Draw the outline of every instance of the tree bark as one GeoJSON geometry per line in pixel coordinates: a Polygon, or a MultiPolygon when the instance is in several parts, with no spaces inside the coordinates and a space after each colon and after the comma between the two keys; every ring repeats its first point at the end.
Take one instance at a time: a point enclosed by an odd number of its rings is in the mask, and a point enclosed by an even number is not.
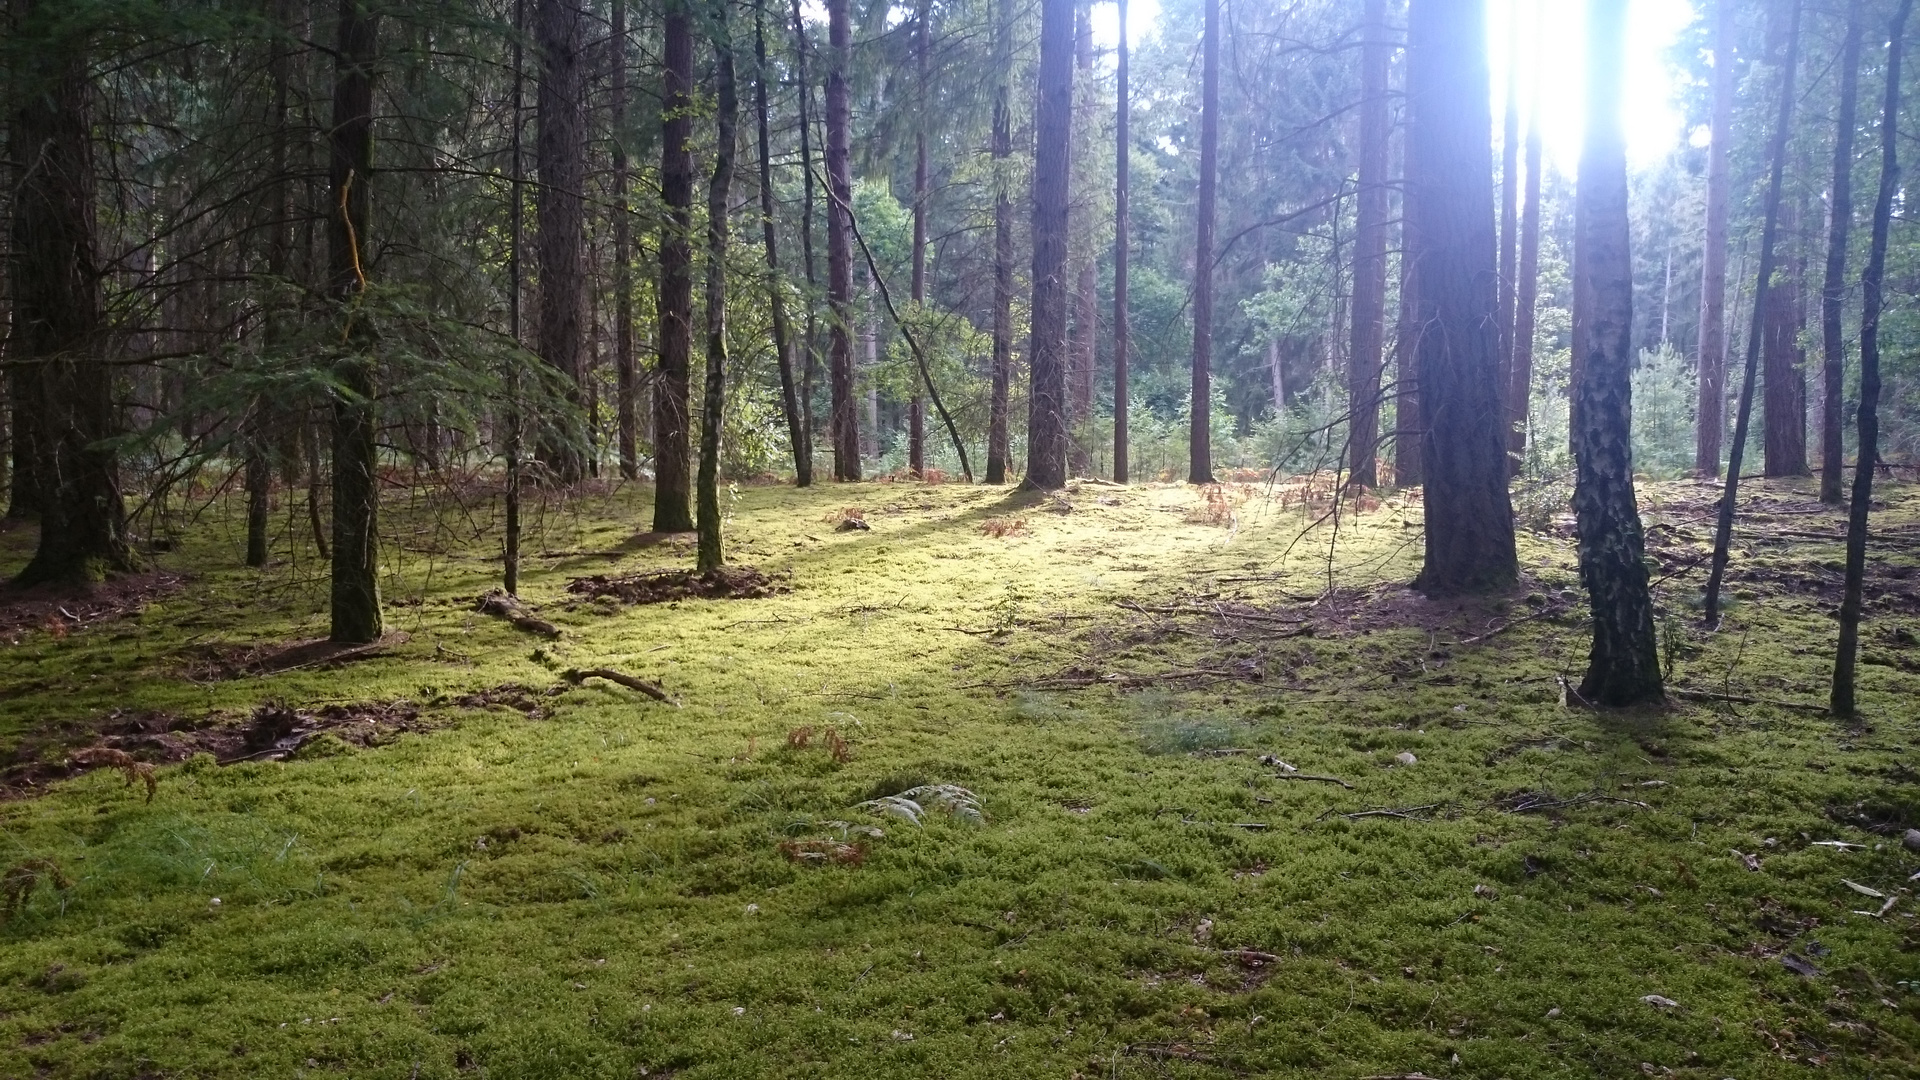
{"type": "Polygon", "coordinates": [[[1624,136],[1620,120],[1621,83],[1625,72],[1626,0],[1589,0],[1586,141],[1578,174],[1575,257],[1582,267],[1575,278],[1588,293],[1581,309],[1588,323],[1576,337],[1586,349],[1574,392],[1580,403],[1574,441],[1576,476],[1574,499],[1581,575],[1590,599],[1593,633],[1588,668],[1578,693],[1588,702],[1613,707],[1659,702],[1664,692],[1632,465],[1631,401],[1633,285],[1624,136]]]}
{"type": "Polygon", "coordinates": [[[853,304],[851,229],[847,210],[852,204],[850,161],[851,143],[849,68],[851,60],[851,19],[848,0],[826,0],[829,23],[829,62],[826,83],[826,147],[830,333],[829,356],[834,474],[836,481],[858,481],[862,475],[852,336],[853,304]]]}
{"type": "Polygon", "coordinates": [[[1507,479],[1503,395],[1497,385],[1496,267],[1490,114],[1483,0],[1411,0],[1408,19],[1408,211],[1406,251],[1417,262],[1414,316],[1425,473],[1425,563],[1415,586],[1439,596],[1507,587],[1518,577],[1517,557],[1507,479]]]}
{"type": "Polygon", "coordinates": [[[994,276],[988,440],[985,480],[990,484],[1006,483],[1009,454],[1009,401],[1012,361],[1012,317],[1013,271],[1012,204],[1010,191],[1011,141],[1010,83],[1012,75],[1012,0],[996,0],[993,48],[997,81],[993,106],[992,143],[994,199],[994,276]]]}
{"type": "MultiPolygon", "coordinates": [[[[584,378],[586,271],[584,244],[584,199],[586,148],[584,48],[586,15],[580,0],[537,0],[533,35],[542,60],[537,95],[538,130],[535,152],[539,183],[536,202],[538,299],[537,353],[561,374],[571,397],[578,401],[584,378]]],[[[554,481],[568,486],[584,477],[586,434],[575,423],[548,423],[540,443],[540,459],[554,481]]]]}
{"type": "Polygon", "coordinates": [[[804,361],[800,378],[798,405],[803,449],[796,449],[797,458],[803,457],[807,468],[795,479],[798,487],[811,487],[813,476],[814,424],[813,413],[813,386],[818,365],[817,304],[817,279],[814,249],[815,197],[810,109],[812,88],[808,79],[806,34],[799,0],[791,0],[795,41],[795,74],[799,128],[799,144],[803,185],[802,219],[800,233],[804,273],[807,286],[804,361]]]}
{"type": "MultiPolygon", "coordinates": [[[[928,72],[931,7],[930,0],[918,0],[914,46],[917,94],[916,109],[914,193],[912,211],[911,295],[916,311],[925,303],[926,277],[927,209],[929,178],[926,132],[931,112],[928,72]]],[[[916,388],[909,396],[909,474],[917,479],[925,475],[925,399],[916,388]]]]}
{"type": "Polygon", "coordinates": [[[760,204],[772,333],[781,388],[783,409],[796,470],[796,487],[811,485],[811,456],[797,396],[792,359],[792,336],[786,305],[786,294],[779,263],[771,160],[767,80],[768,66],[764,29],[764,0],[757,0],[755,8],[755,92],[760,204]]]}
{"type": "MultiPolygon", "coordinates": [[[[509,333],[515,352],[524,347],[522,318],[524,206],[523,101],[524,66],[523,57],[524,0],[515,0],[513,9],[514,33],[510,54],[511,71],[508,253],[508,301],[509,333]]],[[[520,366],[518,356],[510,356],[507,363],[504,449],[505,466],[503,566],[503,590],[510,596],[517,596],[520,557],[523,417],[520,396],[520,366]]]]}
{"type": "Polygon", "coordinates": [[[710,0],[710,37],[715,50],[716,148],[707,198],[707,254],[705,280],[706,363],[697,487],[697,569],[702,572],[714,570],[724,562],[718,489],[718,471],[724,413],[726,369],[728,364],[726,270],[729,236],[728,207],[736,156],[738,103],[727,0],[710,0]]]}
{"type": "Polygon", "coordinates": [[[1805,312],[1802,296],[1804,261],[1801,255],[1800,215],[1791,203],[1783,208],[1782,230],[1789,239],[1791,255],[1768,291],[1762,346],[1763,382],[1762,415],[1764,434],[1763,473],[1769,478],[1807,475],[1805,352],[1799,341],[1805,312]]]}
{"type": "Polygon", "coordinates": [[[1734,96],[1732,0],[1714,0],[1711,128],[1706,185],[1706,209],[1698,367],[1698,394],[1695,473],[1706,478],[1720,476],[1728,359],[1725,310],[1731,174],[1730,153],[1734,96]]]}
{"type": "Polygon", "coordinates": [[[631,480],[638,478],[637,374],[633,334],[633,305],[631,211],[628,201],[629,162],[626,149],[628,76],[626,0],[613,0],[609,64],[611,70],[612,192],[615,322],[616,425],[619,468],[623,478],[631,480]]]}
{"type": "Polygon", "coordinates": [[[378,18],[365,10],[366,0],[340,0],[330,145],[330,185],[332,206],[327,218],[330,294],[343,310],[345,354],[335,365],[336,389],[333,400],[333,546],[331,564],[331,641],[363,644],[378,640],[383,631],[378,575],[378,409],[371,318],[359,310],[367,284],[364,254],[369,246],[373,87],[378,18]]]}
{"type": "Polygon", "coordinates": [[[1522,214],[1519,262],[1517,273],[1514,327],[1513,360],[1506,396],[1509,431],[1509,474],[1518,475],[1524,464],[1530,412],[1538,288],[1541,215],[1542,140],[1538,114],[1538,83],[1536,78],[1533,114],[1529,120],[1526,148],[1525,206],[1522,214]]]}
{"type": "Polygon", "coordinates": [[[1220,0],[1205,0],[1203,35],[1201,133],[1193,311],[1194,325],[1191,372],[1189,451],[1190,459],[1189,482],[1195,484],[1214,483],[1211,465],[1211,378],[1213,245],[1218,151],[1218,109],[1220,0]]]}
{"type": "MultiPolygon", "coordinates": [[[[1073,334],[1069,348],[1068,395],[1068,446],[1070,475],[1084,476],[1092,472],[1092,457],[1087,441],[1087,427],[1092,415],[1094,364],[1097,351],[1097,280],[1090,234],[1088,246],[1075,261],[1078,267],[1074,298],[1073,334]]],[[[1077,99],[1074,123],[1080,143],[1073,167],[1079,177],[1072,186],[1077,190],[1089,189],[1093,122],[1093,51],[1089,0],[1081,0],[1077,7],[1074,43],[1077,99]]]]}
{"type": "MultiPolygon", "coordinates": [[[[15,75],[24,85],[14,116],[12,156],[18,164],[11,237],[13,325],[8,359],[14,366],[13,393],[16,438],[24,438],[30,464],[27,489],[40,512],[40,531],[34,556],[15,578],[17,584],[94,581],[134,567],[119,484],[117,454],[100,443],[116,434],[106,320],[96,248],[96,173],[92,142],[93,87],[84,47],[49,33],[46,46],[22,52],[15,75]]],[[[15,23],[27,41],[58,16],[49,0],[16,0],[15,23]]]]}
{"type": "Polygon", "coordinates": [[[653,530],[662,534],[694,530],[690,504],[690,373],[693,331],[692,292],[692,212],[694,179],[691,147],[694,44],[689,0],[667,0],[663,23],[663,76],[661,184],[665,218],[661,224],[658,260],[660,277],[657,292],[658,358],[653,387],[656,485],[653,530]]]}
{"type": "Polygon", "coordinates": [[[1065,424],[1067,349],[1067,280],[1073,65],[1073,0],[1041,0],[1040,54],[1036,100],[1036,142],[1033,179],[1032,242],[1033,248],[1029,357],[1030,375],[1027,470],[1024,487],[1048,491],[1065,485],[1067,436],[1065,424]]]}
{"type": "Polygon", "coordinates": [[[1885,101],[1881,125],[1882,151],[1881,178],[1875,205],[1868,263],[1862,275],[1861,374],[1857,456],[1849,510],[1844,587],[1830,705],[1833,716],[1852,718],[1857,709],[1855,677],[1874,466],[1878,460],[1878,407],[1881,390],[1879,331],[1885,268],[1893,203],[1899,190],[1900,172],[1897,149],[1904,29],[1913,0],[1901,0],[1890,28],[1886,68],[1885,101]]]}
{"type": "Polygon", "coordinates": [[[1839,69],[1838,117],[1832,163],[1829,211],[1829,231],[1821,305],[1823,358],[1822,379],[1820,501],[1835,505],[1843,500],[1844,445],[1843,440],[1845,347],[1843,320],[1846,264],[1852,214],[1852,166],[1857,107],[1859,63],[1862,34],[1859,0],[1849,0],[1839,69]]]}
{"type": "Polygon", "coordinates": [[[1768,304],[1776,263],[1776,246],[1785,160],[1792,119],[1802,4],[1792,0],[1786,53],[1782,69],[1776,121],[1769,148],[1770,174],[1765,202],[1760,257],[1742,379],[1723,495],[1718,508],[1716,533],[1704,603],[1704,618],[1707,626],[1717,626],[1720,614],[1720,592],[1728,559],[1740,476],[1751,416],[1753,396],[1768,304]]]}
{"type": "MultiPolygon", "coordinates": [[[[1519,147],[1518,69],[1519,65],[1519,6],[1515,5],[1509,16],[1504,115],[1503,121],[1499,255],[1499,278],[1497,288],[1497,313],[1499,337],[1499,363],[1496,380],[1504,410],[1514,365],[1517,278],[1519,187],[1518,183],[1519,147]]],[[[1513,416],[1505,415],[1503,433],[1511,431],[1513,416]]]]}
{"type": "Polygon", "coordinates": [[[1388,141],[1390,130],[1388,83],[1392,44],[1388,36],[1385,0],[1366,0],[1364,10],[1359,127],[1359,162],[1350,347],[1348,359],[1349,467],[1352,486],[1359,490],[1379,486],[1376,465],[1379,437],[1379,393],[1385,335],[1385,313],[1389,212],[1388,141]]]}
{"type": "Polygon", "coordinates": [[[1403,183],[1399,307],[1394,355],[1396,372],[1395,383],[1394,485],[1402,489],[1423,486],[1425,478],[1422,445],[1424,431],[1420,408],[1418,350],[1422,328],[1415,320],[1415,302],[1418,282],[1416,261],[1407,247],[1408,225],[1414,200],[1412,190],[1403,183]]]}
{"type": "Polygon", "coordinates": [[[1116,154],[1113,326],[1114,434],[1114,480],[1120,483],[1129,483],[1128,288],[1130,233],[1129,212],[1130,121],[1129,48],[1127,28],[1127,0],[1117,0],[1119,33],[1117,51],[1116,94],[1116,154]]]}

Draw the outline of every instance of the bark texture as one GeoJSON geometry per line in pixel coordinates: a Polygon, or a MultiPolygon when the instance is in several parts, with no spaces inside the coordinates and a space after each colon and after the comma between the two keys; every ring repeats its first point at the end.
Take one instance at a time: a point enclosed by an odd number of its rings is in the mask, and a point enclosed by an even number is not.
{"type": "Polygon", "coordinates": [[[1205,0],[1202,58],[1202,101],[1198,207],[1194,269],[1195,274],[1193,308],[1194,327],[1191,371],[1189,452],[1190,458],[1189,483],[1204,484],[1215,482],[1211,466],[1211,375],[1214,238],[1218,145],[1220,0],[1205,0]]]}
{"type": "Polygon", "coordinates": [[[1580,403],[1573,439],[1576,470],[1574,505],[1581,576],[1590,600],[1593,633],[1588,668],[1578,692],[1587,702],[1612,707],[1658,702],[1664,695],[1642,531],[1633,481],[1631,444],[1632,298],[1633,288],[1625,146],[1619,115],[1625,63],[1626,0],[1589,0],[1586,139],[1578,175],[1576,222],[1577,286],[1588,292],[1580,308],[1587,322],[1577,337],[1586,351],[1573,390],[1580,403]]]}
{"type": "Polygon", "coordinates": [[[783,409],[796,470],[796,487],[811,486],[811,452],[797,394],[792,352],[793,343],[778,252],[769,125],[768,66],[764,27],[764,0],[755,6],[755,101],[762,236],[767,269],[767,285],[774,347],[781,388],[783,409]]]}
{"type": "MultiPolygon", "coordinates": [[[[539,183],[536,207],[538,299],[537,354],[560,373],[576,401],[585,376],[586,354],[584,212],[586,166],[585,61],[586,13],[580,0],[538,0],[533,31],[541,62],[537,99],[538,127],[535,154],[539,183]]],[[[574,484],[585,476],[585,434],[570,424],[548,423],[538,452],[553,481],[574,484]]]]}
{"type": "Polygon", "coordinates": [[[1725,304],[1729,226],[1732,126],[1734,92],[1731,0],[1714,0],[1712,37],[1714,60],[1702,275],[1702,305],[1699,334],[1695,472],[1702,477],[1720,476],[1728,359],[1725,304]]]}
{"type": "Polygon", "coordinates": [[[1763,381],[1764,474],[1770,478],[1807,475],[1805,351],[1800,343],[1805,311],[1802,295],[1804,261],[1799,254],[1799,217],[1790,206],[1783,210],[1782,231],[1793,240],[1794,253],[1768,290],[1762,343],[1763,381]]]}
{"type": "Polygon", "coordinates": [[[692,212],[694,177],[690,143],[692,138],[693,28],[686,0],[666,0],[663,28],[662,162],[660,172],[664,218],[660,227],[657,294],[658,358],[653,382],[654,438],[656,486],[653,526],[655,532],[686,532],[694,529],[690,503],[690,372],[693,332],[692,293],[692,212]]]}
{"type": "MultiPolygon", "coordinates": [[[[1069,474],[1082,476],[1090,474],[1092,457],[1086,434],[1092,411],[1095,357],[1097,352],[1097,280],[1090,232],[1083,227],[1087,240],[1084,250],[1072,260],[1078,265],[1074,297],[1073,335],[1069,353],[1068,394],[1069,474]]],[[[1093,125],[1093,53],[1090,4],[1082,0],[1076,11],[1075,56],[1077,102],[1074,123],[1079,144],[1074,163],[1076,178],[1072,186],[1077,192],[1091,189],[1091,157],[1093,125]]]]}
{"type": "Polygon", "coordinates": [[[724,562],[718,489],[718,477],[728,360],[727,321],[727,259],[729,240],[728,208],[736,158],[738,103],[727,0],[712,0],[708,14],[709,32],[715,51],[716,140],[713,167],[707,195],[707,252],[705,282],[706,359],[697,488],[697,568],[703,573],[717,568],[724,562]]]}
{"type": "Polygon", "coordinates": [[[1033,263],[1029,360],[1030,371],[1027,488],[1055,490],[1065,484],[1067,444],[1066,417],[1068,224],[1073,74],[1073,0],[1041,0],[1040,51],[1036,105],[1032,224],[1033,263]]]}
{"type": "Polygon", "coordinates": [[[1415,586],[1440,595],[1492,590],[1513,583],[1518,573],[1511,504],[1508,496],[1503,396],[1498,387],[1497,278],[1484,0],[1413,0],[1409,6],[1407,220],[1406,250],[1417,265],[1414,313],[1425,473],[1425,562],[1415,586]]]}
{"type": "Polygon", "coordinates": [[[1352,485],[1358,489],[1378,486],[1376,463],[1379,438],[1379,390],[1385,338],[1387,263],[1389,216],[1388,140],[1390,132],[1388,84],[1392,47],[1388,34],[1385,0],[1365,0],[1361,62],[1361,96],[1359,118],[1359,161],[1350,344],[1348,360],[1349,464],[1352,485]]]}
{"type": "Polygon", "coordinates": [[[1517,475],[1523,468],[1530,418],[1534,345],[1539,278],[1539,252],[1542,208],[1541,199],[1542,138],[1539,125],[1536,93],[1536,108],[1529,122],[1526,146],[1525,204],[1522,213],[1514,325],[1513,360],[1506,392],[1507,416],[1511,425],[1508,438],[1510,472],[1517,475]]]}
{"type": "Polygon", "coordinates": [[[1129,44],[1127,38],[1127,0],[1117,0],[1119,34],[1117,43],[1114,280],[1113,313],[1114,445],[1114,480],[1120,483],[1130,482],[1129,453],[1128,289],[1130,233],[1129,212],[1130,121],[1129,44]]]}
{"type": "Polygon", "coordinates": [[[1009,452],[1009,402],[1012,362],[1012,323],[1013,271],[1012,205],[1010,187],[1011,146],[1012,0],[996,0],[993,49],[996,79],[992,119],[992,145],[994,196],[994,269],[988,439],[985,481],[990,484],[1006,483],[1009,452]]]}
{"type": "Polygon", "coordinates": [[[829,23],[829,61],[826,82],[826,149],[830,332],[829,357],[834,479],[851,482],[861,478],[861,453],[854,383],[851,226],[849,212],[852,202],[850,162],[851,130],[849,71],[851,48],[851,20],[848,0],[826,0],[829,23]]]}
{"type": "Polygon", "coordinates": [[[615,298],[615,350],[617,454],[621,476],[629,481],[638,477],[637,375],[633,331],[631,212],[628,202],[629,162],[626,149],[628,84],[626,0],[613,0],[609,57],[611,76],[613,271],[615,298]]]}
{"type": "Polygon", "coordinates": [[[1853,144],[1856,124],[1859,64],[1862,34],[1859,0],[1849,0],[1839,68],[1838,114],[1829,193],[1829,227],[1821,305],[1822,341],[1822,405],[1820,415],[1821,470],[1819,492],[1822,503],[1837,504],[1843,500],[1844,445],[1843,440],[1845,343],[1843,320],[1847,250],[1851,232],[1853,144]]]}

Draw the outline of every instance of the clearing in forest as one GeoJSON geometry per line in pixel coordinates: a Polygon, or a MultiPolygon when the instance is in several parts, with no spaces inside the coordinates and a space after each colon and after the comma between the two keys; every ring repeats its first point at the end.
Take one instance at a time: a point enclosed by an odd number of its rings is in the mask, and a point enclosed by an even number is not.
{"type": "MultiPolygon", "coordinates": [[[[1434,604],[1404,590],[1419,553],[1420,506],[1396,496],[1304,532],[1328,508],[1307,489],[1075,486],[1055,497],[901,483],[745,489],[733,511],[730,557],[758,572],[715,581],[647,576],[692,565],[691,539],[645,536],[646,491],[619,489],[538,507],[518,605],[495,598],[499,553],[426,500],[388,508],[384,584],[391,635],[375,648],[325,655],[325,563],[282,542],[269,570],[239,570],[238,516],[209,515],[154,560],[170,577],[91,607],[43,597],[0,618],[1,807],[0,1075],[554,1077],[1741,1076],[1902,1074],[1920,1055],[1920,912],[1904,830],[1920,826],[1915,750],[1920,672],[1920,490],[1893,484],[1875,515],[1858,727],[1824,717],[1843,526],[1807,483],[1758,483],[1744,496],[1724,628],[1700,632],[1696,604],[1717,489],[1683,482],[1642,488],[1675,707],[1663,712],[1597,715],[1570,697],[1585,658],[1584,603],[1557,497],[1522,498],[1524,584],[1499,600],[1434,604]]],[[[0,534],[0,572],[24,563],[32,536],[0,534]]]]}

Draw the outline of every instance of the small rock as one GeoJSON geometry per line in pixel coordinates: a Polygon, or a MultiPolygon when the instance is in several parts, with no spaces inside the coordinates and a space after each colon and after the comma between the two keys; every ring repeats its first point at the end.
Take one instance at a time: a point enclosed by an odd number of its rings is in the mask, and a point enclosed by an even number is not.
{"type": "Polygon", "coordinates": [[[914,1037],[911,1033],[896,1029],[892,1031],[892,1037],[897,1041],[913,1041],[914,1037]]]}
{"type": "Polygon", "coordinates": [[[1213,920],[1204,918],[1196,925],[1193,936],[1197,942],[1203,942],[1209,939],[1214,925],[1213,920]]]}
{"type": "Polygon", "coordinates": [[[221,906],[222,902],[221,898],[217,897],[210,898],[210,907],[217,908],[221,906]]]}
{"type": "Polygon", "coordinates": [[[1907,829],[1903,837],[1903,845],[1910,851],[1920,854],[1920,829],[1907,829]]]}
{"type": "Polygon", "coordinates": [[[1477,884],[1472,888],[1473,895],[1486,899],[1493,899],[1497,897],[1497,893],[1495,889],[1485,884],[1477,884]]]}
{"type": "Polygon", "coordinates": [[[1411,752],[1407,751],[1403,751],[1395,755],[1395,761],[1402,765],[1409,766],[1416,764],[1418,760],[1416,756],[1411,752]]]}
{"type": "Polygon", "coordinates": [[[845,519],[837,526],[836,531],[842,532],[859,531],[870,531],[870,527],[862,518],[850,517],[845,519]]]}
{"type": "Polygon", "coordinates": [[[746,915],[755,915],[759,913],[761,907],[756,903],[748,903],[745,908],[746,915]]]}
{"type": "Polygon", "coordinates": [[[1553,1019],[1558,1018],[1561,1014],[1561,1009],[1558,1007],[1552,1007],[1546,1014],[1546,1019],[1553,1019]]]}
{"type": "Polygon", "coordinates": [[[744,1016],[746,1012],[745,1007],[733,1007],[732,1012],[734,1016],[739,1017],[744,1016]]]}
{"type": "Polygon", "coordinates": [[[1672,999],[1656,994],[1642,996],[1641,1001],[1658,1008],[1669,1009],[1679,1007],[1679,1003],[1672,999]]]}

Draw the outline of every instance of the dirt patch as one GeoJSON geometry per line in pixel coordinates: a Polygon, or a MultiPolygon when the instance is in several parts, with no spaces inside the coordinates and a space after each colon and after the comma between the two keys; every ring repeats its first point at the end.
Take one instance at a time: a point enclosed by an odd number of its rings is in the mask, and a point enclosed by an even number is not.
{"type": "Polygon", "coordinates": [[[393,632],[374,643],[354,645],[318,639],[266,644],[210,643],[190,647],[178,654],[177,673],[186,680],[202,683],[276,674],[303,668],[329,667],[382,655],[410,639],[405,632],[393,632]]]}
{"type": "Polygon", "coordinates": [[[106,581],[84,586],[41,585],[28,589],[0,588],[0,636],[16,640],[22,632],[44,631],[60,637],[89,626],[137,614],[149,604],[182,588],[188,580],[182,575],[159,572],[120,575],[106,581]]]}
{"type": "Polygon", "coordinates": [[[688,599],[758,599],[791,591],[791,585],[785,575],[768,575],[751,566],[724,566],[704,573],[683,570],[658,572],[618,577],[595,575],[573,579],[567,586],[569,592],[588,599],[608,598],[627,604],[651,604],[688,599]]]}

